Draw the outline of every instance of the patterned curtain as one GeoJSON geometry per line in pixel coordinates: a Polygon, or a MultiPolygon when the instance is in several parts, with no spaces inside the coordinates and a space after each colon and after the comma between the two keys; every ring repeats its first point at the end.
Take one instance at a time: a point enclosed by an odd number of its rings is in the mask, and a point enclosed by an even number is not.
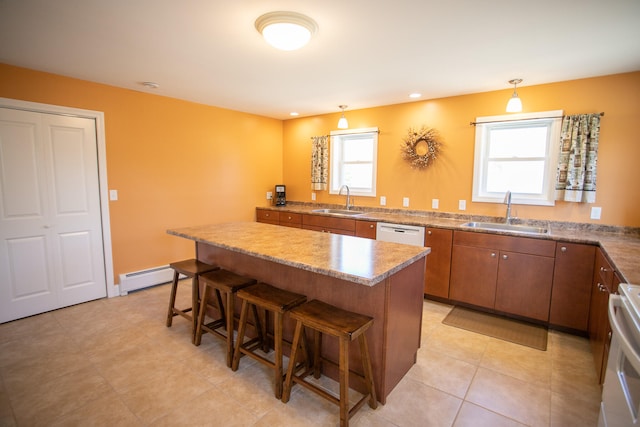
{"type": "Polygon", "coordinates": [[[328,136],[320,136],[312,137],[311,175],[311,190],[326,190],[328,185],[328,161],[329,157],[328,142],[328,136]]]}
{"type": "Polygon", "coordinates": [[[580,115],[565,116],[562,123],[560,152],[556,178],[556,199],[571,202],[577,202],[594,203],[596,196],[596,176],[597,156],[600,121],[600,114],[584,114],[580,115]]]}

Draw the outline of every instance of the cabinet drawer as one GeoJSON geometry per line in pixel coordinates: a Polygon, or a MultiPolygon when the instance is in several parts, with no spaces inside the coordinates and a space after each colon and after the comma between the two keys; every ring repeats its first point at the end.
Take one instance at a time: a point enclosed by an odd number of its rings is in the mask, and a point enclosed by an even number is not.
{"type": "Polygon", "coordinates": [[[256,209],[256,220],[259,222],[264,222],[279,225],[279,212],[271,210],[263,209],[256,209]]]}
{"type": "Polygon", "coordinates": [[[495,249],[504,251],[524,253],[534,255],[550,257],[554,257],[555,253],[556,245],[555,241],[531,238],[500,235],[474,232],[459,231],[455,231],[453,245],[459,245],[495,249]]]}
{"type": "Polygon", "coordinates": [[[356,220],[356,236],[366,238],[372,239],[376,239],[377,223],[374,221],[360,221],[356,220]]]}
{"type": "Polygon", "coordinates": [[[332,217],[319,215],[303,214],[303,228],[308,228],[305,226],[317,227],[325,229],[332,229],[349,231],[354,235],[356,230],[355,223],[356,223],[355,219],[332,217]]]}
{"type": "Polygon", "coordinates": [[[286,212],[281,212],[279,215],[279,224],[281,225],[300,228],[302,225],[302,216],[301,214],[286,212]]]}
{"type": "Polygon", "coordinates": [[[326,227],[322,227],[310,225],[303,225],[302,228],[305,229],[322,232],[336,234],[355,236],[355,231],[344,230],[326,227]]]}

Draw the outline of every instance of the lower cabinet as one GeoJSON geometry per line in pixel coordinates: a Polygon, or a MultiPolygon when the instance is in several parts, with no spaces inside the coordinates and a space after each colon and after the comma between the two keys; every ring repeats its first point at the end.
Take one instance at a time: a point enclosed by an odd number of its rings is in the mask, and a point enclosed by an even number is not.
{"type": "Polygon", "coordinates": [[[377,223],[374,221],[364,221],[356,220],[355,225],[356,228],[355,233],[356,236],[359,237],[367,238],[375,240],[377,233],[377,223]]]}
{"type": "Polygon", "coordinates": [[[449,298],[449,292],[450,272],[453,231],[449,229],[433,228],[430,227],[425,230],[425,246],[431,248],[431,252],[427,257],[425,276],[425,283],[424,294],[447,299],[449,298]]]}
{"type": "Polygon", "coordinates": [[[302,228],[311,230],[337,234],[349,235],[354,236],[356,231],[356,220],[349,218],[341,218],[328,216],[304,214],[302,217],[302,228]]]}
{"type": "Polygon", "coordinates": [[[556,250],[555,263],[549,322],[552,325],[571,329],[585,333],[588,329],[591,294],[596,247],[592,245],[574,243],[558,242],[556,250]]]}
{"type": "Polygon", "coordinates": [[[589,315],[589,324],[588,326],[589,338],[594,359],[596,372],[601,383],[603,383],[605,374],[608,354],[608,350],[611,337],[611,330],[608,318],[608,303],[609,295],[616,292],[621,279],[615,273],[610,262],[606,258],[601,249],[596,250],[593,278],[593,284],[591,290],[591,307],[589,315]]]}
{"type": "Polygon", "coordinates": [[[556,241],[459,231],[455,231],[452,252],[450,289],[449,294],[452,300],[462,302],[503,312],[546,322],[549,318],[549,313],[556,241]]]}

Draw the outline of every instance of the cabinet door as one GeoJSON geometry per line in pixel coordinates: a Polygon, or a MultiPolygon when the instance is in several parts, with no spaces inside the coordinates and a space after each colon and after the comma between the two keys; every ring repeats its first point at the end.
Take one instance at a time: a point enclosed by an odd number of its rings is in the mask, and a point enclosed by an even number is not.
{"type": "Polygon", "coordinates": [[[498,252],[491,249],[454,245],[452,249],[450,293],[450,299],[488,308],[494,307],[498,266],[498,252]]]}
{"type": "Polygon", "coordinates": [[[582,244],[558,242],[556,251],[549,324],[570,328],[585,332],[587,331],[589,319],[589,311],[591,296],[591,286],[593,277],[595,246],[582,244]]]}
{"type": "Polygon", "coordinates": [[[554,258],[511,252],[500,252],[495,302],[495,309],[501,311],[543,321],[548,322],[554,262],[554,258]]]}
{"type": "Polygon", "coordinates": [[[366,238],[372,239],[376,240],[376,231],[377,223],[374,221],[362,221],[356,220],[356,236],[366,238]]]}
{"type": "Polygon", "coordinates": [[[425,246],[431,248],[431,252],[427,257],[424,294],[444,298],[449,298],[449,287],[451,267],[451,258],[453,231],[448,229],[431,228],[427,228],[425,232],[425,246]]]}
{"type": "Polygon", "coordinates": [[[608,317],[608,301],[614,278],[614,271],[601,249],[597,249],[595,258],[593,279],[591,291],[591,304],[589,316],[589,324],[588,329],[590,342],[595,364],[596,372],[601,383],[603,382],[606,369],[604,363],[609,337],[610,327],[608,317]]]}
{"type": "Polygon", "coordinates": [[[256,209],[256,221],[270,224],[279,225],[279,212],[266,209],[256,209]]]}

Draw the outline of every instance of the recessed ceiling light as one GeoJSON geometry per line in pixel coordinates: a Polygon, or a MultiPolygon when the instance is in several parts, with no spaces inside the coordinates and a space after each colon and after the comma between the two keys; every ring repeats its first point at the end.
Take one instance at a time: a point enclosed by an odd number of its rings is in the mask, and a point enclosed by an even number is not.
{"type": "Polygon", "coordinates": [[[255,22],[255,26],[257,30],[269,44],[278,49],[288,51],[299,49],[306,45],[317,30],[317,25],[314,20],[302,14],[294,12],[279,11],[265,14],[259,17],[255,22]]]}
{"type": "Polygon", "coordinates": [[[412,93],[408,95],[410,96],[408,97],[413,98],[420,98],[422,95],[419,93],[412,93]]]}
{"type": "Polygon", "coordinates": [[[154,82],[146,81],[141,83],[143,84],[142,85],[148,88],[153,89],[157,89],[159,86],[159,84],[154,82]]]}
{"type": "Polygon", "coordinates": [[[299,116],[299,113],[297,112],[292,112],[291,111],[290,116],[299,116]]]}

